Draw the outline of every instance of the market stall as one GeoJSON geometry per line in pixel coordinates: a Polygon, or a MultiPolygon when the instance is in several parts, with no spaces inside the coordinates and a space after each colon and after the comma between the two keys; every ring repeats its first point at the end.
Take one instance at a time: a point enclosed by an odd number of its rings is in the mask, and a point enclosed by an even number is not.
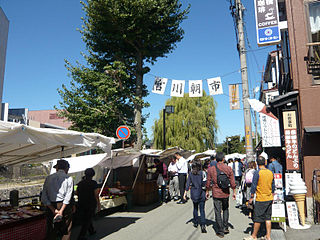
{"type": "MultiPolygon", "coordinates": [[[[36,128],[20,124],[0,121],[0,165],[13,165],[19,163],[38,163],[51,160],[55,158],[59,158],[73,154],[84,152],[96,148],[102,149],[107,155],[111,155],[111,145],[115,143],[115,139],[94,133],[83,133],[74,131],[53,129],[46,129],[36,128]]],[[[41,240],[45,239],[46,225],[46,219],[44,214],[41,210],[31,206],[21,206],[13,208],[10,206],[4,206],[0,208],[0,239],[6,239],[41,240]]]]}

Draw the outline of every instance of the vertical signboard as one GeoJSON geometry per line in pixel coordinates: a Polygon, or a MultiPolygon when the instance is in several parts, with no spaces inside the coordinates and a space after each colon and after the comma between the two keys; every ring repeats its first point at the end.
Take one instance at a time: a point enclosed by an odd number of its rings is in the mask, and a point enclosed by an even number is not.
{"type": "Polygon", "coordinates": [[[230,85],[229,86],[229,98],[230,108],[231,110],[235,110],[240,109],[240,105],[239,92],[239,85],[237,84],[232,84],[230,85]]]}
{"type": "Polygon", "coordinates": [[[262,140],[262,146],[265,147],[281,147],[280,129],[279,126],[279,120],[277,120],[262,113],[260,113],[260,121],[262,140]]]}
{"type": "Polygon", "coordinates": [[[256,27],[257,35],[257,42],[259,46],[276,44],[281,41],[281,37],[279,25],[278,0],[254,0],[255,6],[256,27]]]}
{"type": "Polygon", "coordinates": [[[294,111],[285,111],[287,112],[283,112],[283,116],[284,134],[285,138],[286,156],[286,166],[287,170],[300,170],[299,162],[298,141],[297,135],[296,116],[296,112],[294,111]]]}

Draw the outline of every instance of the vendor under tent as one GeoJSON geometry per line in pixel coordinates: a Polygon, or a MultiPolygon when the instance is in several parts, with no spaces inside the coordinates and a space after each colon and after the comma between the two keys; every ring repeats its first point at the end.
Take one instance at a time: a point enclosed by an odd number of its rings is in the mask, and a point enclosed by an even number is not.
{"type": "Polygon", "coordinates": [[[111,146],[117,141],[113,138],[104,136],[97,133],[83,133],[75,131],[43,128],[36,128],[20,124],[0,121],[0,164],[5,165],[11,165],[19,163],[37,163],[59,158],[63,155],[66,156],[88,151],[94,148],[99,148],[101,149],[110,156],[111,154],[111,146]]]}
{"type": "MultiPolygon", "coordinates": [[[[115,143],[115,139],[94,133],[82,133],[68,130],[48,129],[36,128],[20,124],[0,121],[0,165],[12,165],[20,163],[37,163],[47,161],[64,156],[88,151],[94,148],[101,148],[107,155],[111,155],[111,145],[115,143]]],[[[46,218],[44,213],[34,206],[26,206],[17,208],[13,208],[9,206],[0,207],[0,239],[6,240],[11,239],[21,240],[28,239],[45,239],[46,229],[46,218]]]]}

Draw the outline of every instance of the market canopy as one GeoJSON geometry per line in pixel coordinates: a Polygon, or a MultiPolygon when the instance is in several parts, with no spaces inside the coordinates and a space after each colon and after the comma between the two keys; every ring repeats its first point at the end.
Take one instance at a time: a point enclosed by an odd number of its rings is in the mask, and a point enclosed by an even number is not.
{"type": "Polygon", "coordinates": [[[88,151],[94,148],[99,148],[105,152],[109,156],[111,156],[111,146],[117,141],[113,138],[104,136],[97,133],[85,133],[69,130],[65,130],[42,128],[36,128],[20,124],[0,121],[0,164],[7,165],[11,165],[19,163],[34,163],[46,161],[83,152],[88,151]]]}

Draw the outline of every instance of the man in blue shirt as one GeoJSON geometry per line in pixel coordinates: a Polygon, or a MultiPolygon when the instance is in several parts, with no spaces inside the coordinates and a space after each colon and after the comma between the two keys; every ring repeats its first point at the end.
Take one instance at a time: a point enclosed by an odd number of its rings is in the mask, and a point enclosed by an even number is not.
{"type": "Polygon", "coordinates": [[[281,173],[281,174],[283,173],[283,169],[281,164],[279,163],[278,158],[274,157],[276,156],[271,156],[270,159],[271,163],[268,165],[268,169],[271,171],[272,171],[273,174],[277,173],[281,173]]]}
{"type": "Polygon", "coordinates": [[[210,167],[215,166],[216,167],[217,166],[217,162],[215,157],[216,156],[212,155],[210,157],[211,162],[210,163],[210,167]]]}

